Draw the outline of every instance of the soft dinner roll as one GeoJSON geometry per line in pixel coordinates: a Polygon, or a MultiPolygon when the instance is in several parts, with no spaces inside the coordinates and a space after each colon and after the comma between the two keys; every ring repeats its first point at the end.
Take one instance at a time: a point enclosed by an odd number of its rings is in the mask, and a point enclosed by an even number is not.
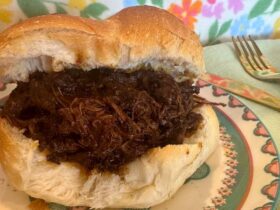
{"type": "MultiPolygon", "coordinates": [[[[196,78],[204,72],[204,65],[201,45],[198,38],[194,33],[184,26],[182,22],[164,10],[146,6],[127,8],[108,19],[101,21],[63,15],[50,15],[32,18],[15,25],[0,34],[0,78],[5,82],[28,81],[28,76],[35,71],[53,72],[73,67],[86,71],[101,67],[108,67],[125,71],[136,70],[144,66],[149,66],[155,71],[162,70],[171,75],[178,81],[188,78],[196,78]]],[[[185,139],[184,144],[176,145],[168,145],[164,147],[151,149],[139,158],[127,164],[125,172],[120,174],[106,172],[102,173],[95,170],[87,172],[77,164],[68,162],[56,164],[46,160],[46,154],[38,149],[39,142],[26,137],[21,130],[9,124],[5,118],[0,118],[0,161],[11,184],[16,188],[25,192],[31,196],[69,206],[88,206],[94,208],[140,208],[149,207],[160,203],[170,198],[209,156],[215,148],[219,134],[219,127],[216,115],[210,105],[204,105],[194,110],[203,116],[202,126],[189,138],[185,139]]]]}

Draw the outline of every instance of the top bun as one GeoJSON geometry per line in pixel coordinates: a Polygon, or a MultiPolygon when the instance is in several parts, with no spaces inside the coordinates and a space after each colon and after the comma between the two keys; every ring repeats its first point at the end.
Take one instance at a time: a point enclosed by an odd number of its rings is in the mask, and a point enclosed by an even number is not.
{"type": "Polygon", "coordinates": [[[108,19],[101,21],[65,15],[51,15],[35,17],[19,23],[6,30],[0,34],[0,77],[2,81],[7,82],[24,81],[28,80],[29,74],[35,71],[60,71],[66,68],[76,68],[87,70],[102,67],[106,67],[127,70],[135,70],[145,66],[149,66],[155,70],[161,69],[172,75],[175,79],[180,80],[199,76],[199,74],[204,72],[204,65],[201,45],[197,36],[178,19],[174,16],[166,11],[154,7],[146,6],[138,6],[125,9],[108,19]]]}

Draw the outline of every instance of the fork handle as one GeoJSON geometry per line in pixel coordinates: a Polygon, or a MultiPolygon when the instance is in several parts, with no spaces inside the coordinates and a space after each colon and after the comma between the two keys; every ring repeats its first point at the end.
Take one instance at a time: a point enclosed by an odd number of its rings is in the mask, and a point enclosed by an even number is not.
{"type": "Polygon", "coordinates": [[[271,73],[271,71],[268,71],[264,70],[262,71],[256,71],[252,72],[252,74],[251,75],[258,79],[263,80],[278,81],[280,81],[280,73],[271,73]]]}

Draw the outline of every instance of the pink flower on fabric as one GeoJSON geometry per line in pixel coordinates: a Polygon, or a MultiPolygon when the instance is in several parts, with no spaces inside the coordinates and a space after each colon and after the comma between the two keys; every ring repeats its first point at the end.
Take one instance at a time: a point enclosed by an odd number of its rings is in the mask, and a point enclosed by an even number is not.
{"type": "Polygon", "coordinates": [[[211,17],[215,16],[216,19],[220,19],[222,16],[223,10],[224,12],[223,2],[221,2],[214,4],[216,3],[210,3],[209,1],[210,5],[205,4],[202,9],[202,15],[206,17],[211,17]]]}
{"type": "Polygon", "coordinates": [[[242,10],[244,6],[243,1],[244,0],[228,0],[228,9],[233,10],[233,11],[235,14],[242,10]]]}

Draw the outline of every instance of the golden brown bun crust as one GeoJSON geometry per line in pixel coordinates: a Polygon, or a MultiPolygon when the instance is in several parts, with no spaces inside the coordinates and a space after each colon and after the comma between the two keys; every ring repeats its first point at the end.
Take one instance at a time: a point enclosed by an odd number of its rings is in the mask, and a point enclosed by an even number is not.
{"type": "Polygon", "coordinates": [[[204,71],[204,67],[202,49],[198,37],[192,31],[185,27],[181,21],[171,14],[166,11],[153,7],[145,6],[126,8],[125,9],[106,20],[100,21],[65,15],[50,15],[31,18],[15,25],[0,34],[0,76],[8,81],[21,80],[26,80],[30,72],[37,70],[46,71],[59,71],[66,67],[77,67],[87,70],[103,66],[126,69],[136,69],[144,65],[149,65],[155,69],[163,69],[177,78],[182,77],[183,73],[188,72],[197,76],[204,71]]]}

